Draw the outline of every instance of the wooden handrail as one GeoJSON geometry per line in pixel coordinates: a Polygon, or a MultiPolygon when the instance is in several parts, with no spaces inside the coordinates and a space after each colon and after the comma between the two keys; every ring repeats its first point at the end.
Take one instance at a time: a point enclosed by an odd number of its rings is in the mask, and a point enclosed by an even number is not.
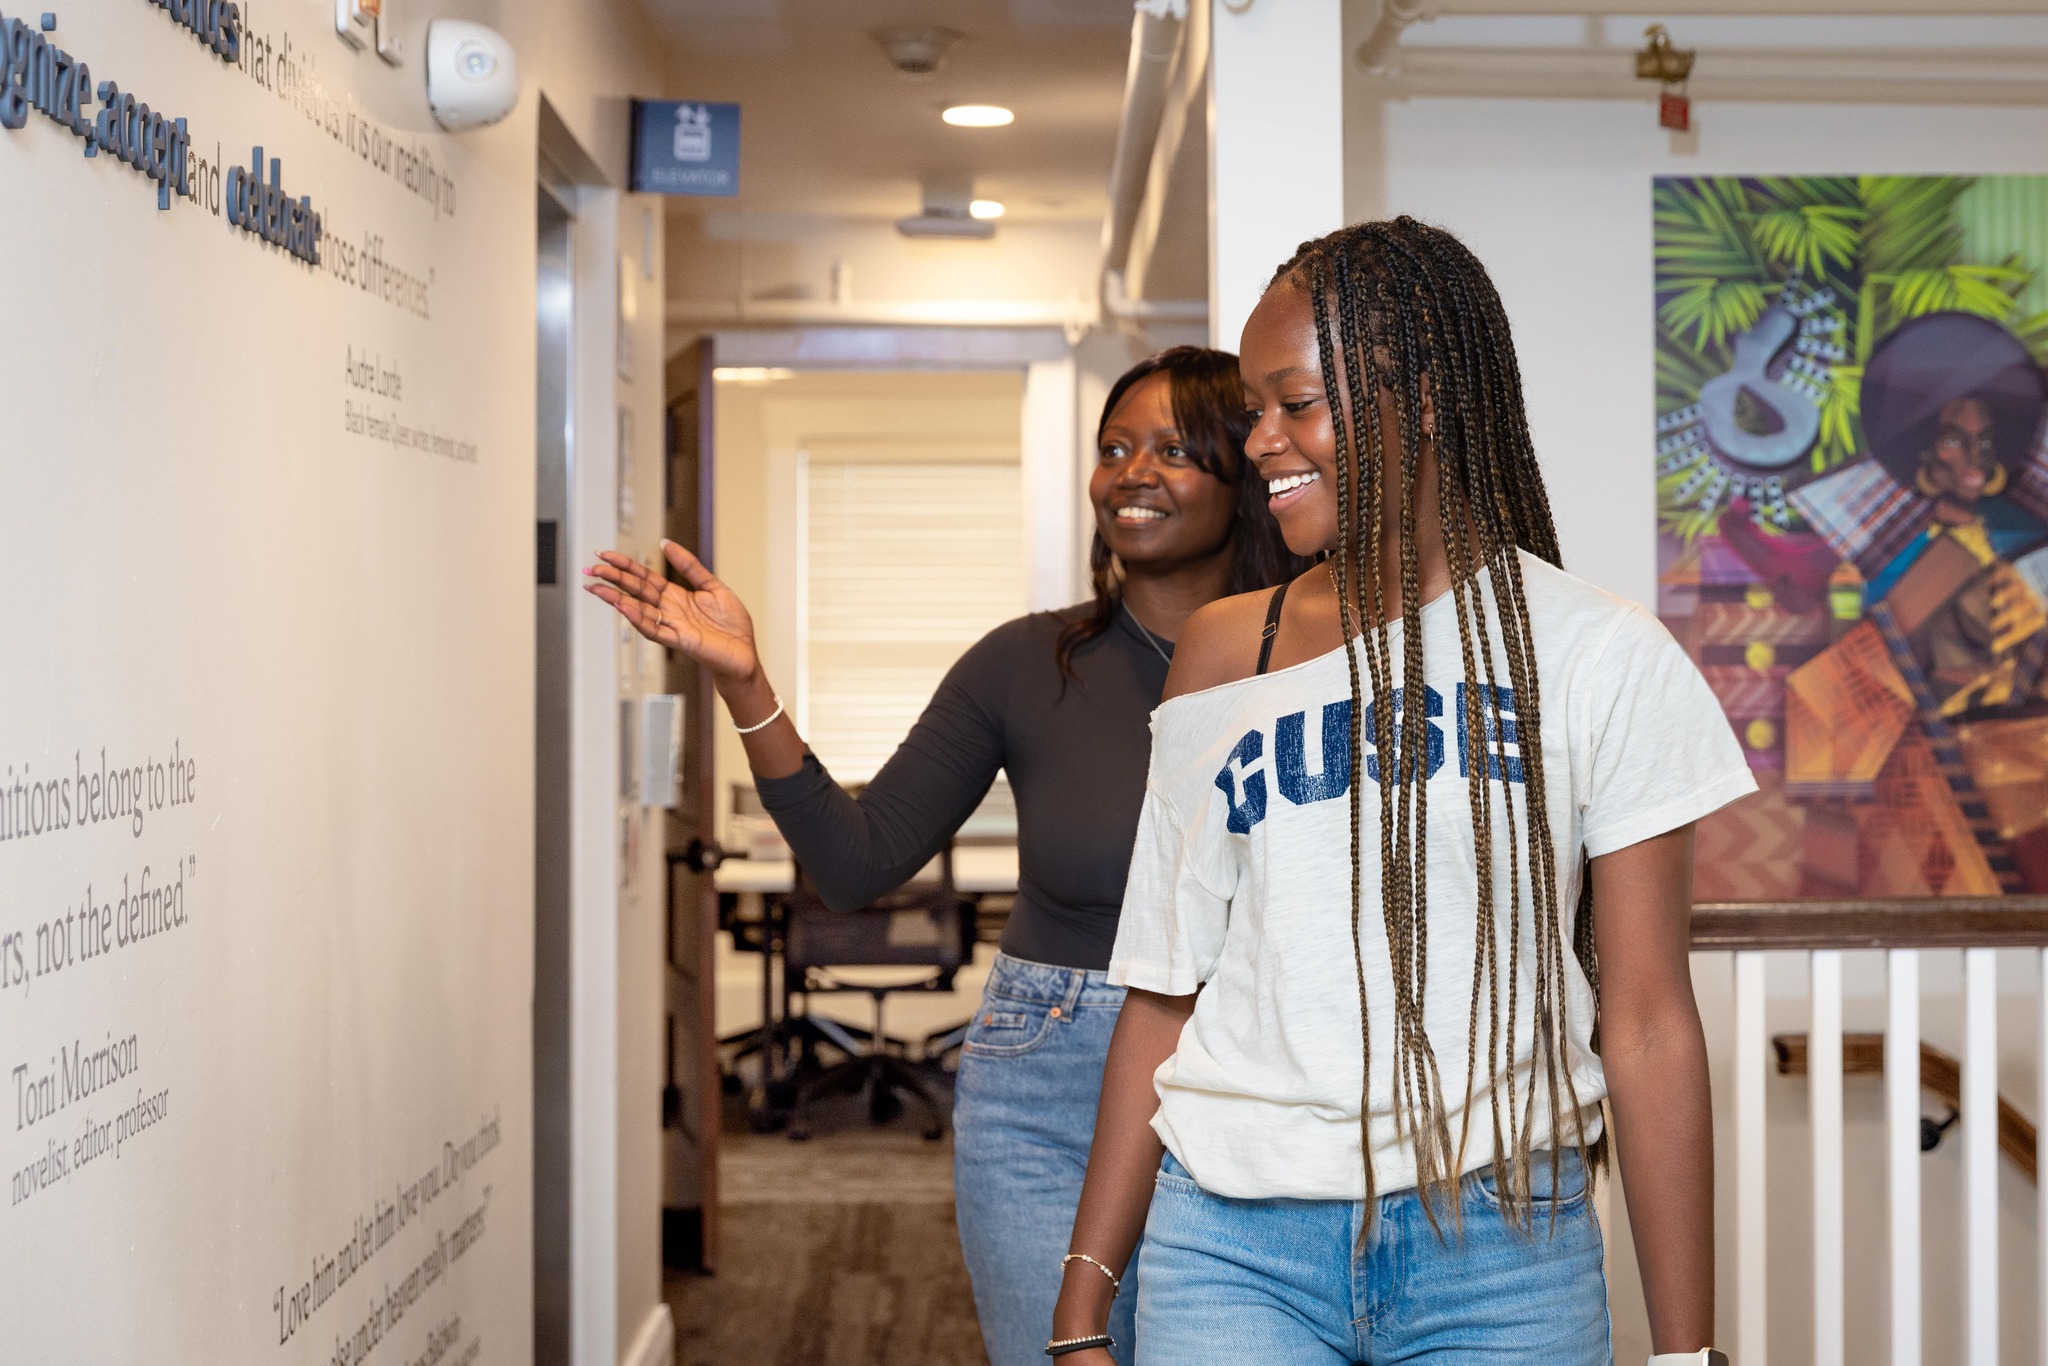
{"type": "MultiPolygon", "coordinates": [[[[2037,1127],[2000,1094],[1998,1098],[1998,1133],[2000,1149],[2032,1181],[2037,1181],[2037,1127]]],[[[1955,1057],[1923,1041],[1920,1046],[1921,1086],[1953,1111],[1961,1109],[1961,1066],[1955,1057]]],[[[1843,1075],[1884,1075],[1885,1038],[1881,1033],[1842,1034],[1843,1075]]],[[[1775,1035],[1772,1042],[1777,1054],[1777,1070],[1782,1076],[1807,1074],[1808,1036],[1804,1034],[1775,1035]]]]}
{"type": "Polygon", "coordinates": [[[2017,896],[1981,898],[1705,903],[1693,907],[1692,945],[1695,950],[1748,950],[2015,947],[2048,947],[2048,896],[2017,896]]]}

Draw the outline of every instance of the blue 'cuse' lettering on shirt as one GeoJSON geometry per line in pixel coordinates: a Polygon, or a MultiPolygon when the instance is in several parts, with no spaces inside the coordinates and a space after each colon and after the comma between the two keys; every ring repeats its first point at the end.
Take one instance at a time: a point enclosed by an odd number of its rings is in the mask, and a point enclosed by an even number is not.
{"type": "MultiPolygon", "coordinates": [[[[1351,782],[1350,730],[1352,703],[1347,698],[1324,705],[1319,712],[1320,770],[1310,773],[1307,755],[1307,711],[1298,711],[1279,717],[1274,724],[1274,754],[1271,766],[1280,795],[1296,806],[1336,799],[1348,793],[1351,782]]],[[[1265,732],[1257,729],[1246,732],[1232,749],[1214,781],[1227,803],[1226,827],[1232,833],[1245,834],[1267,817],[1268,791],[1265,732]]],[[[1481,742],[1490,781],[1526,782],[1515,721],[1515,697],[1510,687],[1479,685],[1471,690],[1478,703],[1481,742]]],[[[1445,765],[1447,747],[1441,723],[1446,711],[1444,697],[1433,688],[1425,687],[1422,710],[1424,780],[1434,778],[1445,765]]],[[[1472,767],[1471,741],[1463,723],[1468,700],[1468,684],[1457,684],[1458,778],[1468,778],[1472,767]]],[[[1367,778],[1376,784],[1380,779],[1379,755],[1373,743],[1375,704],[1368,703],[1364,716],[1363,742],[1367,778]]],[[[1406,712],[1402,688],[1392,691],[1392,735],[1398,755],[1406,712]]]]}
{"type": "Polygon", "coordinates": [[[1260,759],[1264,751],[1264,732],[1255,730],[1246,733],[1235,746],[1215,780],[1228,805],[1227,828],[1234,833],[1245,834],[1266,816],[1267,789],[1265,772],[1250,769],[1250,765],[1260,759]]]}
{"type": "MultiPolygon", "coordinates": [[[[1514,714],[1515,702],[1513,689],[1503,686],[1479,685],[1471,690],[1477,697],[1483,748],[1487,753],[1488,779],[1525,783],[1514,714]]],[[[1470,741],[1462,721],[1467,703],[1467,685],[1461,683],[1458,688],[1459,716],[1458,736],[1461,777],[1469,773],[1470,763],[1468,752],[1470,741]]]]}
{"type": "MultiPolygon", "coordinates": [[[[1424,779],[1434,778],[1443,765],[1445,757],[1444,737],[1440,726],[1430,718],[1442,717],[1444,710],[1443,698],[1434,688],[1425,686],[1423,711],[1426,729],[1424,779]]],[[[1394,752],[1398,759],[1402,752],[1403,727],[1407,711],[1404,702],[1404,688],[1395,688],[1392,693],[1393,713],[1391,729],[1394,752]]],[[[1368,701],[1364,719],[1364,743],[1369,749],[1377,732],[1375,703],[1368,701]]],[[[1376,752],[1366,756],[1366,771],[1369,779],[1375,782],[1380,780],[1380,763],[1376,752]]]]}
{"type": "Polygon", "coordinates": [[[1352,710],[1350,699],[1329,704],[1321,709],[1321,772],[1312,775],[1307,772],[1305,750],[1306,712],[1297,712],[1278,718],[1275,729],[1278,790],[1291,802],[1298,805],[1335,798],[1349,790],[1351,761],[1349,732],[1352,710]]]}

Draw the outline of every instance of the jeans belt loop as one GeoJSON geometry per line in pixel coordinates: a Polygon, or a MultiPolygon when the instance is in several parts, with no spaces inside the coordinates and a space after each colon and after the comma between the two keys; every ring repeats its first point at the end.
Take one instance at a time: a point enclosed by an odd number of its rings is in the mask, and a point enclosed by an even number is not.
{"type": "Polygon", "coordinates": [[[1066,996],[1061,1008],[1061,1018],[1069,1020],[1074,1019],[1086,986],[1087,976],[1085,970],[1070,969],[1068,979],[1066,996]]]}

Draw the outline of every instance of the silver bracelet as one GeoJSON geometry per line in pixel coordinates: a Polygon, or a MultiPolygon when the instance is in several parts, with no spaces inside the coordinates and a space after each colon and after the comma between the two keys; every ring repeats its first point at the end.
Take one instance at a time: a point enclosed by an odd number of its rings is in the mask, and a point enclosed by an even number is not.
{"type": "Polygon", "coordinates": [[[784,707],[778,696],[774,709],[766,719],[754,725],[742,727],[735,725],[735,732],[743,736],[757,732],[767,727],[784,714],[784,707]]]}
{"type": "Polygon", "coordinates": [[[1121,1285],[1120,1278],[1103,1263],[1088,1254],[1082,1253],[1070,1253],[1062,1258],[1060,1264],[1063,1271],[1068,1263],[1079,1260],[1094,1266],[1109,1278],[1115,1288],[1120,1291],[1121,1285]]]}

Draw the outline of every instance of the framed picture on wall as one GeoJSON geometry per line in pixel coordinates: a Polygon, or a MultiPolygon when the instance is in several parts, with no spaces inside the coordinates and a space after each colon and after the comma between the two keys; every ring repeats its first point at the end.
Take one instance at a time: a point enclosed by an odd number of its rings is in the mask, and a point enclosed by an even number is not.
{"type": "Polygon", "coordinates": [[[1702,669],[1743,746],[1762,790],[1699,824],[1695,897],[1701,901],[1985,897],[2048,893],[2048,277],[2048,177],[1829,176],[1658,179],[1654,185],[1659,613],[1702,669]]]}

